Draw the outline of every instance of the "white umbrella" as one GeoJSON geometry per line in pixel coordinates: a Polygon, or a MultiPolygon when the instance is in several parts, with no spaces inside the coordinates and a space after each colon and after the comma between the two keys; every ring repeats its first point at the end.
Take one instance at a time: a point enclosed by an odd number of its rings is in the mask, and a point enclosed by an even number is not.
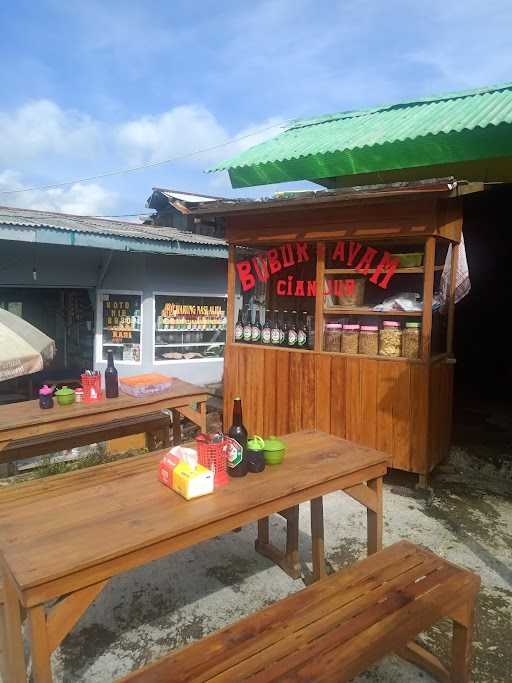
{"type": "Polygon", "coordinates": [[[53,359],[55,352],[55,341],[21,318],[0,307],[0,381],[6,380],[36,372],[43,369],[45,363],[53,359]]]}

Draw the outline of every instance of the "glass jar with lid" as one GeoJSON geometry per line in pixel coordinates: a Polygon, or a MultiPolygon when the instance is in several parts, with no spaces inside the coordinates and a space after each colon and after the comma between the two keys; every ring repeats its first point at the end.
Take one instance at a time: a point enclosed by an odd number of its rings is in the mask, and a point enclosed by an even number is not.
{"type": "Polygon", "coordinates": [[[328,323],[325,325],[324,348],[325,351],[340,352],[341,344],[342,324],[336,323],[328,323]]]}
{"type": "Polygon", "coordinates": [[[379,341],[379,331],[377,325],[364,325],[360,327],[359,340],[359,353],[366,355],[378,355],[379,341]]]}
{"type": "Polygon", "coordinates": [[[379,335],[379,354],[384,356],[397,357],[401,356],[402,338],[402,331],[399,322],[393,321],[383,321],[383,325],[379,335]]]}
{"type": "Polygon", "coordinates": [[[356,324],[344,324],[341,337],[341,352],[348,354],[356,354],[358,353],[360,325],[356,324]]]}
{"type": "Polygon", "coordinates": [[[403,334],[402,347],[403,345],[403,356],[407,358],[419,358],[421,342],[421,323],[417,322],[406,322],[403,334]]]}

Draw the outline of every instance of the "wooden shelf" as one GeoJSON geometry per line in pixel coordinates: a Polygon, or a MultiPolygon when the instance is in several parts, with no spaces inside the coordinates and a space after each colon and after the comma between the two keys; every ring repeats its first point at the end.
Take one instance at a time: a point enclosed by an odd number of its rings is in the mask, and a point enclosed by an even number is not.
{"type": "Polygon", "coordinates": [[[324,308],[324,315],[357,315],[364,316],[369,315],[393,317],[397,316],[406,317],[422,317],[423,313],[422,311],[407,312],[405,311],[376,311],[370,308],[363,307],[349,308],[333,306],[324,308]]]}
{"type": "MultiPolygon", "coordinates": [[[[325,275],[352,274],[363,275],[352,268],[341,268],[339,269],[325,269],[325,275]]],[[[419,267],[399,268],[394,273],[401,274],[420,274],[424,273],[424,266],[419,267]]],[[[445,266],[435,266],[434,271],[442,271],[445,266]]],[[[375,273],[377,269],[369,269],[367,273],[375,273]]]]}

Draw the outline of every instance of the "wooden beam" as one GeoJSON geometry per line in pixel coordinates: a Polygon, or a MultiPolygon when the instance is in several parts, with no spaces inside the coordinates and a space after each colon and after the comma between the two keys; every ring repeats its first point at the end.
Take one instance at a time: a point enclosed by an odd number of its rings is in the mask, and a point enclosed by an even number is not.
{"type": "Polygon", "coordinates": [[[325,242],[318,242],[316,246],[317,261],[316,266],[316,278],[317,288],[315,302],[315,340],[314,349],[316,353],[322,351],[323,343],[324,313],[324,287],[325,259],[325,242]]]}
{"type": "Polygon", "coordinates": [[[424,261],[423,301],[422,339],[421,356],[425,362],[429,360],[431,349],[432,313],[432,308],[434,277],[435,253],[436,241],[434,237],[430,237],[426,241],[424,261]]]}
{"type": "Polygon", "coordinates": [[[454,322],[455,296],[457,271],[460,247],[460,244],[452,244],[450,281],[449,288],[448,314],[447,327],[447,334],[446,347],[447,353],[452,354],[453,350],[454,322]]]}
{"type": "Polygon", "coordinates": [[[50,653],[56,649],[73,628],[83,614],[93,601],[105,587],[108,581],[102,581],[98,583],[71,594],[56,605],[47,616],[47,634],[48,646],[50,653]]]}
{"type": "Polygon", "coordinates": [[[355,500],[374,512],[379,512],[379,500],[374,490],[370,488],[365,484],[358,484],[343,491],[355,500]]]}
{"type": "Polygon", "coordinates": [[[450,683],[452,679],[449,671],[436,656],[412,640],[403,648],[396,651],[396,654],[405,660],[424,670],[442,683],[450,683]]]}

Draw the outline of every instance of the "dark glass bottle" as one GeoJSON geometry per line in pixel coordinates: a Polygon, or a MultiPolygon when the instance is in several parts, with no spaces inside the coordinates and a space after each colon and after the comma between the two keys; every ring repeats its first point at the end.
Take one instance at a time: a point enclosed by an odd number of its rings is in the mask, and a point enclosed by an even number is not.
{"type": "Polygon", "coordinates": [[[287,330],[286,342],[285,342],[288,347],[293,347],[297,346],[297,339],[298,335],[297,324],[297,312],[293,310],[290,323],[287,330]]]}
{"type": "Polygon", "coordinates": [[[228,436],[238,442],[242,449],[242,457],[241,462],[233,466],[232,464],[228,462],[228,474],[233,477],[242,477],[246,475],[248,470],[246,455],[248,433],[243,423],[241,397],[235,397],[233,407],[233,415],[232,424],[228,431],[228,436]]]}
{"type": "Polygon", "coordinates": [[[280,326],[280,344],[284,346],[286,343],[287,338],[288,320],[288,311],[284,309],[280,326]]]}
{"type": "Polygon", "coordinates": [[[256,311],[254,324],[252,326],[252,333],[251,337],[252,337],[251,341],[254,343],[260,343],[261,340],[262,330],[260,319],[260,312],[258,308],[256,311]]]}
{"type": "Polygon", "coordinates": [[[248,308],[243,326],[243,339],[244,343],[251,343],[252,339],[252,317],[250,308],[248,308]]]}
{"type": "Polygon", "coordinates": [[[261,340],[263,344],[271,344],[271,332],[272,326],[271,321],[270,310],[267,309],[265,315],[265,321],[262,330],[261,340]]]}
{"type": "Polygon", "coordinates": [[[238,318],[235,327],[235,342],[239,342],[243,341],[243,328],[242,309],[240,309],[238,313],[238,318]]]}
{"type": "Polygon", "coordinates": [[[113,350],[107,350],[107,367],[105,371],[105,395],[107,399],[117,398],[119,394],[118,381],[118,372],[114,365],[113,350]]]}
{"type": "Polygon", "coordinates": [[[307,348],[308,338],[306,319],[306,313],[304,312],[301,320],[298,326],[297,337],[297,346],[301,348],[307,348]]]}
{"type": "Polygon", "coordinates": [[[281,340],[281,334],[279,320],[279,314],[277,308],[274,312],[272,325],[271,332],[271,345],[279,345],[281,340]]]}

